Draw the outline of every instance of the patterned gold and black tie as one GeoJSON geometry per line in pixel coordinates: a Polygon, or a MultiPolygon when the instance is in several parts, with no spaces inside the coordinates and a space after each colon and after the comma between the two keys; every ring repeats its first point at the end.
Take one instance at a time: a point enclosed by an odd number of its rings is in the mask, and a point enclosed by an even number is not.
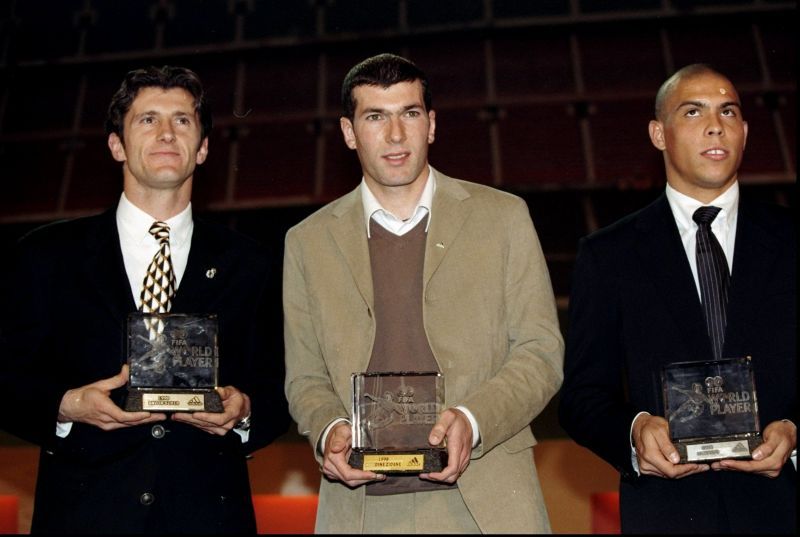
{"type": "MultiPolygon", "coordinates": [[[[143,283],[141,294],[141,311],[145,313],[165,313],[171,310],[171,301],[177,289],[176,279],[172,264],[169,239],[169,227],[165,222],[157,221],[151,225],[149,232],[158,240],[159,248],[148,267],[143,283]]],[[[163,331],[163,323],[158,322],[158,326],[150,327],[152,336],[163,331]]]]}
{"type": "Polygon", "coordinates": [[[727,261],[724,253],[711,228],[711,223],[722,209],[712,206],[705,206],[697,209],[693,215],[693,219],[698,225],[698,230],[696,236],[696,256],[698,276],[701,293],[701,301],[715,359],[721,359],[726,323],[726,310],[728,298],[728,289],[730,276],[727,261]]]}

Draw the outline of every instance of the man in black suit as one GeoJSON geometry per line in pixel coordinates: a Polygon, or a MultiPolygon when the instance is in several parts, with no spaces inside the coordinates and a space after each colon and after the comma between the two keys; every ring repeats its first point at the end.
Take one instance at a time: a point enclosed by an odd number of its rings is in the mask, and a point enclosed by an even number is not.
{"type": "Polygon", "coordinates": [[[704,65],[691,65],[680,70],[662,85],[656,99],[656,118],[648,125],[652,143],[663,153],[667,179],[666,192],[651,205],[580,241],[571,297],[564,380],[559,411],[562,426],[580,444],[586,446],[621,472],[620,502],[622,532],[751,533],[795,533],[796,448],[796,243],[792,213],[782,208],[765,206],[739,196],[737,175],[748,133],[737,91],[726,77],[704,65]],[[763,443],[753,451],[752,459],[680,464],[676,448],[671,441],[661,396],[660,370],[666,363],[710,360],[721,357],[751,356],[758,392],[758,407],[763,443]],[[730,273],[723,344],[717,356],[705,322],[695,250],[696,225],[691,216],[701,205],[721,208],[710,228],[722,248],[730,273]]]}
{"type": "Polygon", "coordinates": [[[2,427],[41,448],[32,531],[67,533],[256,533],[246,462],[247,454],[264,446],[288,428],[288,414],[282,393],[283,371],[279,335],[268,335],[267,328],[281,326],[274,314],[278,286],[269,272],[271,260],[257,244],[223,227],[193,219],[190,202],[194,169],[206,159],[211,119],[199,78],[188,69],[167,66],[130,71],[112,100],[107,120],[108,144],[113,158],[123,165],[123,193],[117,207],[101,215],[46,226],[23,238],[15,251],[3,284],[0,348],[0,391],[3,395],[2,427]],[[171,312],[217,314],[219,322],[219,391],[224,411],[173,414],[122,411],[129,371],[126,363],[126,317],[142,307],[145,273],[162,245],[150,229],[155,220],[169,227],[168,249],[177,291],[171,299],[171,312]]]}

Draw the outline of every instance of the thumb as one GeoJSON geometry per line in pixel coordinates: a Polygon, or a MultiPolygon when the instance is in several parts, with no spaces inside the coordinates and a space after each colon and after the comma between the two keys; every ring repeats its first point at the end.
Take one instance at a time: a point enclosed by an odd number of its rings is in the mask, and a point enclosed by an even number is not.
{"type": "Polygon", "coordinates": [[[340,438],[335,437],[331,440],[330,447],[330,451],[333,453],[338,453],[343,451],[346,445],[340,438]]]}
{"type": "Polygon", "coordinates": [[[338,453],[343,451],[347,449],[348,445],[349,435],[348,436],[349,429],[346,430],[342,427],[337,427],[331,432],[332,436],[330,440],[330,448],[331,452],[338,453]]]}
{"type": "Polygon", "coordinates": [[[449,410],[444,412],[443,412],[439,420],[432,429],[428,440],[431,445],[438,445],[446,435],[450,427],[454,417],[449,410]]]}
{"type": "Polygon", "coordinates": [[[774,451],[774,446],[769,442],[764,442],[753,452],[752,456],[753,460],[758,461],[770,456],[774,451]]]}
{"type": "Polygon", "coordinates": [[[657,440],[659,449],[665,458],[669,460],[672,464],[676,464],[680,463],[680,456],[677,450],[674,445],[667,439],[662,439],[660,438],[657,440]]]}
{"type": "Polygon", "coordinates": [[[128,382],[129,376],[129,366],[124,363],[119,373],[113,376],[96,382],[94,386],[99,389],[109,391],[123,386],[128,382]]]}

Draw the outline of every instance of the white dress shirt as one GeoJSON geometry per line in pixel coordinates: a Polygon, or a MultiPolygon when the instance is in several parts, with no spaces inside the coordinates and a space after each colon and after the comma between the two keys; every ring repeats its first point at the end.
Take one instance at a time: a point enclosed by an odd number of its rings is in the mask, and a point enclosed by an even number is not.
{"type": "Polygon", "coordinates": [[[666,188],[666,196],[675,219],[686,254],[688,259],[699,296],[700,288],[696,259],[696,234],[699,227],[692,217],[695,211],[702,206],[714,206],[722,209],[711,223],[711,230],[722,248],[728,264],[729,273],[733,273],[733,254],[738,217],[739,187],[738,182],[734,182],[725,192],[706,205],[677,191],[668,184],[666,188]]]}
{"type": "MultiPolygon", "coordinates": [[[[124,265],[137,308],[141,307],[141,293],[146,272],[155,254],[160,248],[159,242],[149,231],[152,224],[158,220],[136,206],[122,192],[116,214],[116,220],[124,265]]],[[[170,228],[169,240],[171,261],[177,284],[179,288],[187,265],[193,231],[192,207],[190,203],[181,213],[164,221],[170,228]]]]}

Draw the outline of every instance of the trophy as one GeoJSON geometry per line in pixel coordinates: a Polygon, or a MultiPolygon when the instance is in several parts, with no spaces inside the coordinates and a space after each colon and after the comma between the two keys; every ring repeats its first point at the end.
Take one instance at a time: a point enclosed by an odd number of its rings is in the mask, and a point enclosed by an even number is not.
{"type": "Polygon", "coordinates": [[[222,399],[216,391],[218,374],[218,352],[217,339],[218,325],[216,315],[197,315],[137,312],[129,314],[127,325],[128,362],[130,375],[128,386],[128,393],[124,406],[125,411],[184,412],[223,412],[222,399]]]}
{"type": "Polygon", "coordinates": [[[666,418],[669,423],[670,436],[680,455],[680,462],[710,462],[723,459],[751,459],[751,453],[761,442],[756,391],[751,357],[747,357],[700,362],[685,362],[669,364],[662,369],[662,387],[666,418]]]}
{"type": "Polygon", "coordinates": [[[428,442],[428,437],[444,406],[444,378],[439,372],[374,372],[352,374],[352,452],[348,463],[354,468],[386,474],[415,474],[441,471],[447,464],[447,453],[444,440],[439,446],[431,446],[428,442]]]}

